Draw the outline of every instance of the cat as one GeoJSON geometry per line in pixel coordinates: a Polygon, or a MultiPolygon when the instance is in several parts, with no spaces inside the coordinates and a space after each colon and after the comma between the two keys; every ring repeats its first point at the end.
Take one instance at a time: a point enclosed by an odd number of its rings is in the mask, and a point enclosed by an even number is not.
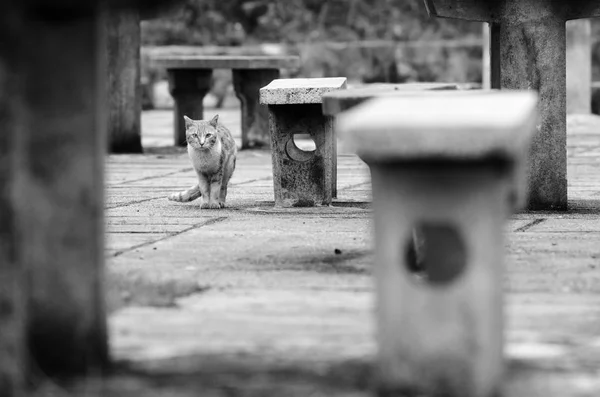
{"type": "Polygon", "coordinates": [[[202,197],[203,201],[201,205],[201,209],[217,209],[225,207],[228,183],[235,169],[237,149],[235,142],[229,130],[223,125],[218,123],[218,113],[210,121],[200,120],[194,120],[184,115],[188,153],[194,169],[198,177],[198,184],[184,191],[172,194],[167,199],[178,202],[189,202],[202,197]]]}

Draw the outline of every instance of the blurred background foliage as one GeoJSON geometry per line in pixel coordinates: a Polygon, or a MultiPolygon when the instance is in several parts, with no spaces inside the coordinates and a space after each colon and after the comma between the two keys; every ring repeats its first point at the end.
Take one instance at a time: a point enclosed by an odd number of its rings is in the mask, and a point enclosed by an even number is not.
{"type": "Polygon", "coordinates": [[[182,45],[207,46],[242,46],[255,49],[256,54],[264,51],[260,46],[266,43],[276,44],[281,52],[300,55],[303,63],[300,75],[310,77],[346,76],[352,81],[372,82],[441,81],[481,82],[481,23],[429,18],[421,0],[186,0],[179,5],[155,18],[142,22],[142,44],[149,46],[182,45]],[[459,39],[449,46],[440,41],[459,39]]]}
{"type": "MultiPolygon", "coordinates": [[[[173,7],[142,21],[143,59],[155,46],[194,46],[193,52],[220,53],[234,52],[249,54],[271,53],[300,55],[303,67],[293,76],[312,77],[346,76],[351,83],[428,81],[481,83],[482,79],[482,23],[428,17],[423,0],[180,0],[173,7]]],[[[600,21],[592,20],[593,81],[600,81],[600,21]]],[[[225,96],[232,93],[230,71],[215,71],[212,93],[219,97],[220,104],[225,96]]],[[[164,79],[165,71],[154,69],[143,61],[143,74],[150,81],[164,79]]]]}

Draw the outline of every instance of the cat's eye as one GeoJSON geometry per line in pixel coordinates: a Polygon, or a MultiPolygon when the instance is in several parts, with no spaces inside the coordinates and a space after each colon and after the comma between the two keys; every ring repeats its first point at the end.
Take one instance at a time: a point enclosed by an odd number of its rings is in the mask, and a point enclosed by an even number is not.
{"type": "Polygon", "coordinates": [[[207,133],[205,134],[206,138],[210,138],[213,134],[211,133],[207,133]]]}

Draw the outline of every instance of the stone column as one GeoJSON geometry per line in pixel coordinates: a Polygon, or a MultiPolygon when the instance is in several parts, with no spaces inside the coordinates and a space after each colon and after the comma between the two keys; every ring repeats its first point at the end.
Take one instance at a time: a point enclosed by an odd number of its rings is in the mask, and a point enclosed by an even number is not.
{"type": "Polygon", "coordinates": [[[176,146],[186,146],[185,125],[183,117],[185,115],[195,120],[203,119],[203,99],[209,91],[211,87],[212,69],[168,69],[169,90],[175,102],[174,123],[174,138],[176,146]]]}
{"type": "Polygon", "coordinates": [[[537,90],[540,94],[540,121],[529,159],[529,174],[530,192],[528,210],[567,210],[566,139],[566,29],[565,24],[567,20],[600,16],[600,3],[594,0],[501,0],[497,1],[477,0],[424,0],[429,14],[438,17],[456,18],[490,23],[491,49],[491,72],[492,88],[537,90]]]}
{"type": "Polygon", "coordinates": [[[567,114],[581,113],[586,114],[591,113],[591,82],[592,78],[591,65],[592,61],[591,56],[591,23],[589,19],[581,19],[567,22],[567,47],[566,71],[567,87],[567,114]]]}
{"type": "Polygon", "coordinates": [[[110,151],[114,153],[142,153],[140,118],[141,114],[140,51],[140,16],[137,10],[112,9],[109,9],[106,27],[107,31],[108,57],[108,123],[109,145],[110,151]]]}
{"type": "MultiPolygon", "coordinates": [[[[499,60],[500,87],[504,89],[533,89],[540,93],[540,117],[538,130],[533,140],[533,146],[529,159],[529,174],[530,186],[529,209],[536,210],[552,209],[564,211],[567,207],[566,143],[566,54],[565,21],[563,16],[555,14],[549,6],[537,5],[536,14],[522,14],[521,4],[514,0],[507,0],[514,5],[513,14],[506,15],[499,26],[497,40],[499,52],[491,55],[499,60]],[[536,16],[542,16],[543,24],[536,16]]],[[[492,82],[493,88],[498,87],[492,82]]]]}
{"type": "Polygon", "coordinates": [[[232,69],[234,87],[237,98],[241,101],[242,119],[242,149],[257,148],[270,148],[269,120],[267,107],[259,105],[259,90],[274,80],[279,78],[280,74],[279,69],[232,69]]]}
{"type": "Polygon", "coordinates": [[[21,30],[22,62],[19,74],[23,84],[23,112],[12,127],[12,138],[19,156],[20,177],[15,191],[18,234],[14,251],[28,272],[28,305],[27,338],[29,351],[38,368],[50,376],[83,374],[100,370],[106,366],[108,358],[107,330],[103,291],[104,238],[103,205],[103,170],[106,147],[106,41],[104,35],[104,21],[91,5],[72,11],[65,5],[55,7],[51,4],[26,17],[21,30]]]}

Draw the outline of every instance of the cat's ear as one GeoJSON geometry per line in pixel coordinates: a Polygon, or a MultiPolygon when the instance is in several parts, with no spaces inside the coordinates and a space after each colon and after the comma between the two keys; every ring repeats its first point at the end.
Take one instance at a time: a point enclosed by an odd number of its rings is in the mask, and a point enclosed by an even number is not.
{"type": "Polygon", "coordinates": [[[213,127],[217,127],[218,121],[218,114],[217,114],[210,120],[209,124],[213,126],[213,127]]]}
{"type": "Polygon", "coordinates": [[[193,120],[188,117],[184,115],[183,117],[185,121],[185,125],[186,129],[193,125],[193,120]]]}

